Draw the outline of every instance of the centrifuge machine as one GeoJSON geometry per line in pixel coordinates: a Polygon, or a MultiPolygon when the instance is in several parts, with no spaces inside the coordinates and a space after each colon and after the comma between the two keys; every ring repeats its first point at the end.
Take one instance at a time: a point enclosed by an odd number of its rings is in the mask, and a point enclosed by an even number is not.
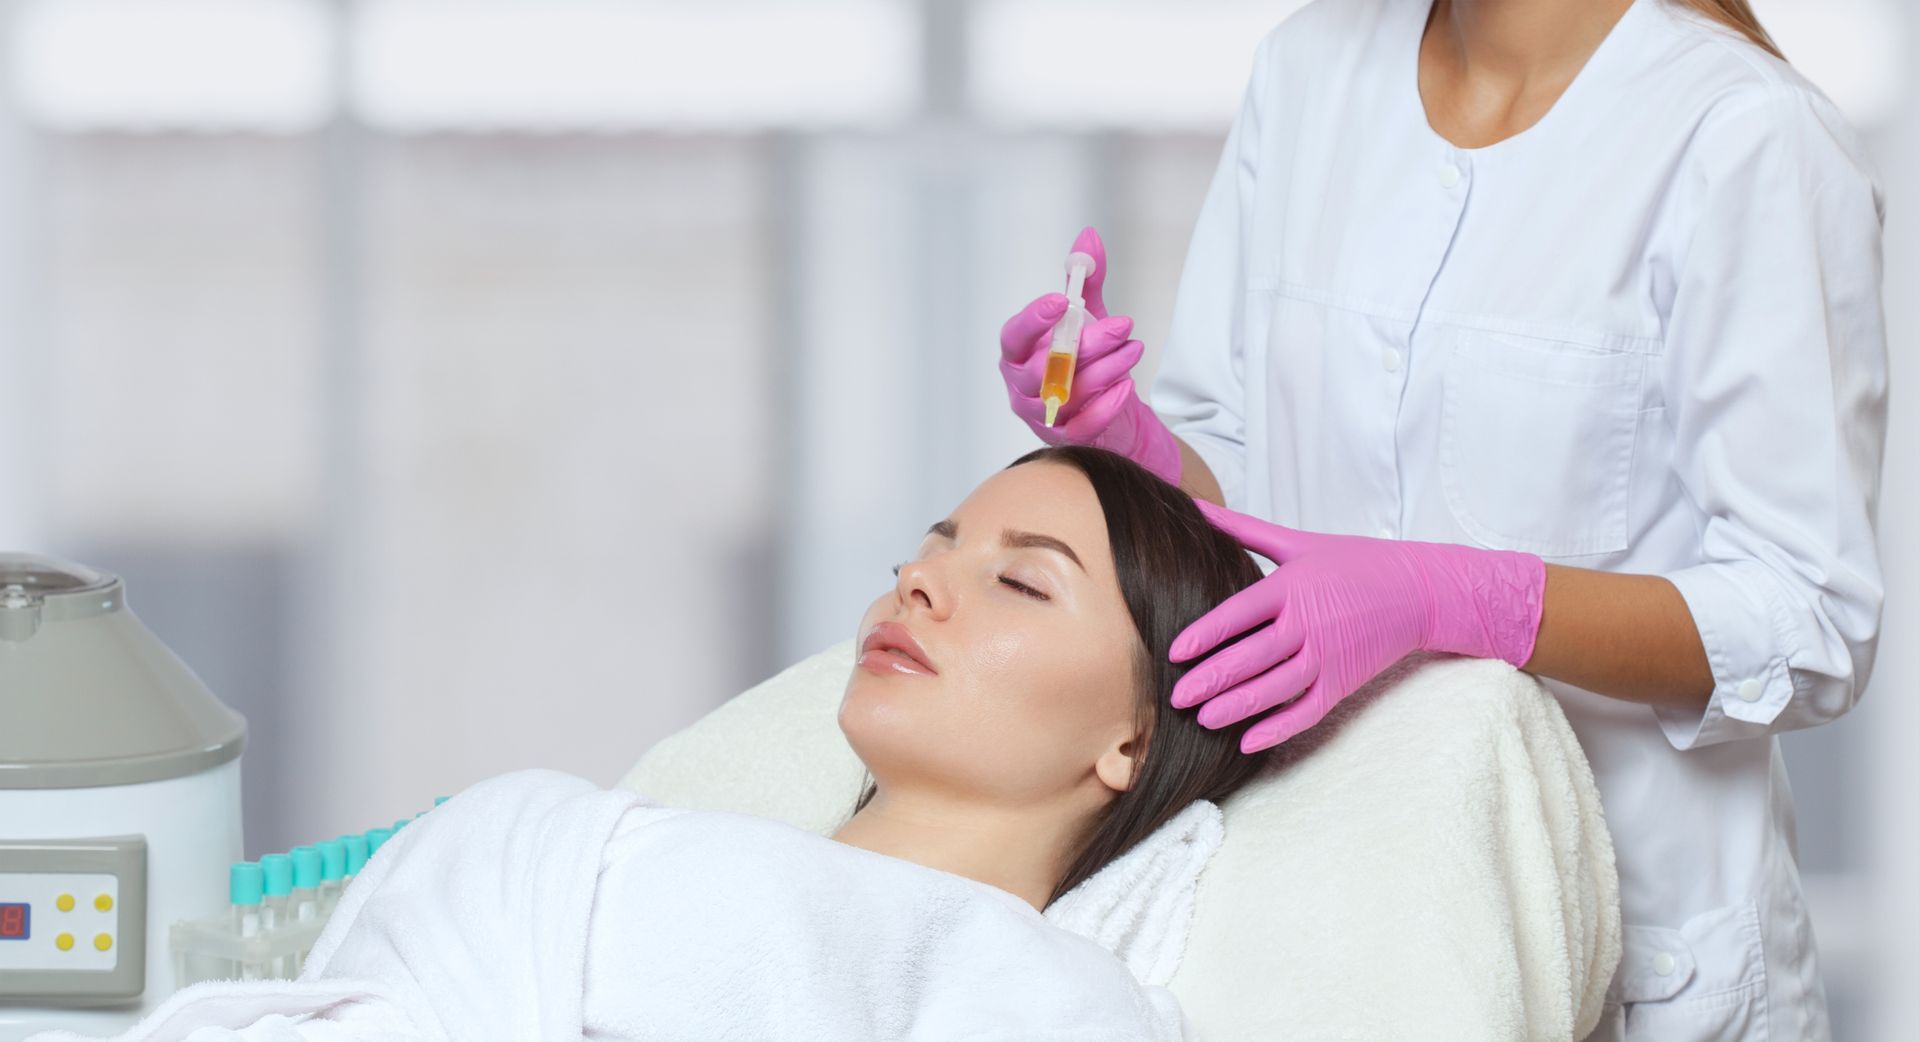
{"type": "Polygon", "coordinates": [[[240,757],[246,728],[241,717],[223,704],[129,611],[121,579],[75,564],[32,555],[0,553],[0,1042],[56,1027],[101,1035],[121,1032],[174,991],[166,945],[171,922],[219,913],[225,905],[227,867],[242,857],[240,757]]]}

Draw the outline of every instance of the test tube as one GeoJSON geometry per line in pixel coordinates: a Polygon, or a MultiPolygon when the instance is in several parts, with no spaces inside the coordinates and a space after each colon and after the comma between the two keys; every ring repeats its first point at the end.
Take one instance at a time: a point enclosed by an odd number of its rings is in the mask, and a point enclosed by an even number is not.
{"type": "MultiPolygon", "coordinates": [[[[294,847],[290,853],[293,871],[291,902],[293,921],[297,923],[311,922],[319,917],[318,889],[322,881],[323,859],[319,851],[310,844],[294,847]]],[[[290,975],[297,976],[303,968],[306,951],[301,947],[288,955],[290,975]]]]}
{"type": "Polygon", "coordinates": [[[389,828],[375,828],[365,833],[368,844],[368,857],[372,857],[382,845],[392,837],[394,830],[389,828]]]}
{"type": "Polygon", "coordinates": [[[1059,409],[1069,398],[1081,332],[1088,316],[1084,299],[1084,284],[1096,265],[1092,256],[1076,250],[1068,258],[1067,310],[1054,326],[1041,390],[1046,409],[1045,425],[1052,427],[1059,409]]]}
{"type": "Polygon", "coordinates": [[[367,837],[363,834],[350,834],[339,837],[345,849],[345,869],[342,880],[342,892],[363,869],[369,854],[369,845],[367,837]]]}
{"type": "Polygon", "coordinates": [[[321,881],[319,891],[319,914],[323,919],[331,914],[343,888],[346,860],[345,844],[340,839],[331,839],[315,844],[321,855],[321,881]]]}
{"type": "MultiPolygon", "coordinates": [[[[257,936],[261,927],[261,906],[264,894],[264,874],[260,863],[243,861],[232,864],[230,870],[231,926],[235,936],[243,940],[257,936]]],[[[259,965],[243,959],[236,962],[235,971],[240,979],[258,979],[262,974],[259,965]]]]}
{"type": "Polygon", "coordinates": [[[308,845],[294,847],[290,853],[293,868],[292,891],[289,897],[294,921],[307,921],[316,917],[318,910],[318,889],[322,881],[323,859],[317,848],[308,845]]]}
{"type": "MultiPolygon", "coordinates": [[[[271,940],[272,935],[284,927],[288,918],[288,900],[292,885],[292,860],[286,853],[264,855],[260,861],[263,873],[264,897],[260,914],[260,933],[271,940]]],[[[278,978],[287,976],[287,962],[283,956],[269,957],[266,965],[260,968],[265,975],[278,978]]]]}

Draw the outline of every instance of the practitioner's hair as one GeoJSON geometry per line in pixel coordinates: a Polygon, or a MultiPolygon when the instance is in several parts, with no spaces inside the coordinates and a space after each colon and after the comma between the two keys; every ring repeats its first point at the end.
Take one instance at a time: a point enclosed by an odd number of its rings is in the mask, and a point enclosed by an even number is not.
{"type": "MultiPolygon", "coordinates": [[[[1188,494],[1128,458],[1103,449],[1072,445],[1040,448],[1015,460],[1008,468],[1038,461],[1072,466],[1088,477],[1104,513],[1118,584],[1138,634],[1132,662],[1136,741],[1145,743],[1144,755],[1136,755],[1131,787],[1116,795],[1079,837],[1070,866],[1047,899],[1048,906],[1198,799],[1221,802],[1257,774],[1264,758],[1239,752],[1241,736],[1261,715],[1215,730],[1197,723],[1194,708],[1174,709],[1169,701],[1176,681],[1206,656],[1175,665],[1167,659],[1172,642],[1189,625],[1230,596],[1263,578],[1262,570],[1235,539],[1211,525],[1188,494]]],[[[856,813],[869,802],[877,790],[870,780],[854,807],[856,813]]]]}
{"type": "Polygon", "coordinates": [[[1747,0],[1677,0],[1681,5],[1739,34],[1755,45],[1783,61],[1787,61],[1784,54],[1758,20],[1747,0]]]}

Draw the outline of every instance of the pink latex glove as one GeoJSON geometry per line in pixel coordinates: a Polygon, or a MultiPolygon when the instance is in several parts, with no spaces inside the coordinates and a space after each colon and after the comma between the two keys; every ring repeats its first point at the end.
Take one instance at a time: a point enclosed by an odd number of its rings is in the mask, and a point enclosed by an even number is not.
{"type": "Polygon", "coordinates": [[[1251,753],[1282,743],[1320,721],[1337,703],[1411,651],[1426,650],[1502,659],[1520,668],[1531,658],[1543,606],[1545,563],[1537,555],[1448,544],[1316,533],[1291,529],[1195,499],[1212,524],[1279,566],[1262,580],[1232,596],[1186,628],[1169,648],[1176,663],[1209,651],[1233,635],[1261,628],[1195,666],[1175,686],[1170,703],[1178,709],[1204,702],[1196,718],[1211,729],[1229,725],[1292,700],[1246,731],[1240,749],[1251,753]]]}
{"type": "Polygon", "coordinates": [[[1109,316],[1101,294],[1107,267],[1104,246],[1096,231],[1089,226],[1081,232],[1070,251],[1086,252],[1096,263],[1082,291],[1091,321],[1082,330],[1069,397],[1059,410],[1054,428],[1045,425],[1045,405],[1040,398],[1052,328],[1065,313],[1068,299],[1062,291],[1044,294],[1006,322],[1001,333],[1002,358],[1000,366],[1014,410],[1042,440],[1051,445],[1079,444],[1105,448],[1130,458],[1176,486],[1182,474],[1177,439],[1137,393],[1129,372],[1145,352],[1141,341],[1128,339],[1133,323],[1128,316],[1109,316]]]}

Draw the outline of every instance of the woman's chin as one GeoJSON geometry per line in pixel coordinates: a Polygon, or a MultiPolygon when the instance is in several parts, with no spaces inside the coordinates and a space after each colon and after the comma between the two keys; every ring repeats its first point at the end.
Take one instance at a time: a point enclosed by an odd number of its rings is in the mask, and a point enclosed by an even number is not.
{"type": "Polygon", "coordinates": [[[923,697],[932,687],[912,687],[903,680],[893,680],[856,667],[852,672],[837,713],[838,726],[863,761],[872,762],[871,757],[887,758],[892,750],[909,759],[922,751],[919,747],[926,741],[926,732],[939,722],[926,715],[932,704],[923,697]]]}

